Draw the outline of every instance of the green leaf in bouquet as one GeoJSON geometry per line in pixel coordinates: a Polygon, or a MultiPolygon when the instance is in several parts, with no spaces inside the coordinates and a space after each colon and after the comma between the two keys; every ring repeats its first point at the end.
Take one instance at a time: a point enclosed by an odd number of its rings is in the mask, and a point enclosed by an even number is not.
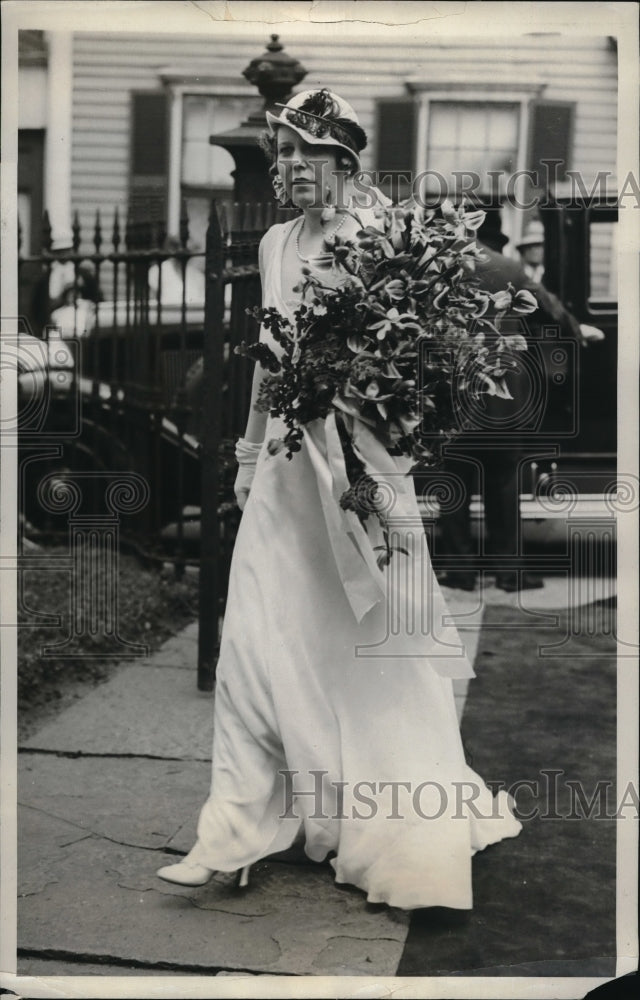
{"type": "Polygon", "coordinates": [[[525,314],[533,312],[538,309],[539,305],[535,295],[530,291],[526,289],[521,289],[515,294],[512,307],[515,312],[521,314],[525,314]]]}
{"type": "Polygon", "coordinates": [[[275,373],[279,372],[281,368],[280,361],[274,352],[267,344],[259,342],[247,345],[244,341],[235,347],[234,352],[235,354],[246,357],[257,362],[268,371],[275,373]]]}
{"type": "Polygon", "coordinates": [[[528,349],[526,338],[521,334],[513,334],[511,335],[504,335],[503,339],[506,348],[510,350],[521,351],[528,349]]]}
{"type": "Polygon", "coordinates": [[[392,553],[390,549],[386,546],[374,546],[372,550],[380,552],[376,557],[377,566],[381,570],[390,564],[392,553]]]}

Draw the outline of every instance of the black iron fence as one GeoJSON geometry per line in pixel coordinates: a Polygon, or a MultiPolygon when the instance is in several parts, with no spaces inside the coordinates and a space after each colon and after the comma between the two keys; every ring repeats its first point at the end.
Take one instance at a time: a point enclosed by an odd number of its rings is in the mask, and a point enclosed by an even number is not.
{"type": "MultiPolygon", "coordinates": [[[[235,354],[235,347],[256,338],[258,331],[256,322],[248,312],[262,300],[257,251],[261,237],[275,220],[275,206],[236,206],[231,218],[212,209],[207,233],[206,256],[205,334],[201,376],[201,398],[194,406],[194,414],[200,428],[201,448],[200,614],[199,621],[198,684],[200,690],[213,690],[222,610],[226,596],[230,560],[239,514],[232,499],[232,483],[236,470],[230,453],[236,438],[244,432],[250,401],[251,373],[246,361],[235,354]]],[[[290,218],[290,213],[281,212],[282,219],[290,218]]]]}
{"type": "MultiPolygon", "coordinates": [[[[190,248],[188,221],[183,214],[178,239],[168,241],[161,225],[136,227],[115,215],[107,233],[98,213],[88,247],[76,216],[71,247],[56,251],[46,214],[43,229],[43,252],[36,257],[19,257],[23,328],[44,344],[47,363],[66,352],[64,387],[48,372],[54,392],[50,395],[46,433],[57,445],[40,461],[24,462],[21,507],[28,520],[43,531],[67,530],[63,514],[41,503],[40,482],[79,473],[99,485],[99,473],[135,473],[148,484],[148,501],[129,514],[120,538],[149,559],[172,561],[179,575],[188,563],[200,564],[201,620],[199,687],[212,688],[220,619],[224,609],[229,564],[239,516],[233,497],[235,439],[244,432],[250,396],[251,366],[233,352],[236,345],[257,335],[256,321],[246,312],[261,301],[257,248],[263,234],[276,220],[276,205],[212,204],[205,249],[190,248]]],[[[99,505],[99,487],[86,500],[88,511],[99,505]]],[[[27,427],[22,442],[33,451],[34,440],[27,427]]],[[[277,221],[289,216],[278,209],[277,221]]]]}
{"type": "MultiPolygon", "coordinates": [[[[247,312],[261,300],[257,247],[265,230],[291,216],[272,205],[212,205],[205,249],[190,248],[188,220],[183,213],[178,238],[169,241],[161,225],[136,227],[114,215],[108,234],[98,214],[88,241],[74,220],[72,246],[56,251],[45,215],[42,254],[19,259],[23,311],[38,348],[25,368],[48,367],[47,426],[38,425],[38,408],[31,407],[37,372],[26,370],[22,445],[30,454],[21,461],[21,509],[39,528],[67,532],[69,516],[53,503],[42,503],[41,484],[71,475],[82,478],[85,509],[97,514],[105,496],[104,476],[119,473],[146,485],[145,500],[127,512],[119,537],[149,559],[172,561],[179,576],[189,562],[200,565],[200,612],[198,686],[205,691],[213,687],[220,624],[225,605],[229,565],[240,515],[233,497],[235,439],[244,432],[249,403],[252,366],[233,352],[236,346],[257,336],[257,324],[247,312]]],[[[544,223],[563,253],[558,259],[549,253],[549,278],[582,320],[602,326],[608,336],[602,346],[580,353],[580,378],[572,397],[578,431],[550,449],[532,442],[530,501],[534,505],[539,491],[563,473],[577,493],[600,494],[615,472],[616,308],[593,293],[593,246],[597,246],[598,226],[614,224],[611,206],[556,206],[544,223]]]]}

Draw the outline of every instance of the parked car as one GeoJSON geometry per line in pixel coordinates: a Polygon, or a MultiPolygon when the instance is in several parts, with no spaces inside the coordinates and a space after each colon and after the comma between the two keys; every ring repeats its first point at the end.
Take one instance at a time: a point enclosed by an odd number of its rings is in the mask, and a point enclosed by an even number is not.
{"type": "Polygon", "coordinates": [[[47,391],[57,395],[68,393],[71,388],[75,375],[75,357],[72,347],[54,330],[50,330],[47,338],[43,340],[23,331],[19,332],[17,340],[17,349],[15,357],[18,389],[18,404],[19,412],[26,406],[42,400],[47,391]]]}

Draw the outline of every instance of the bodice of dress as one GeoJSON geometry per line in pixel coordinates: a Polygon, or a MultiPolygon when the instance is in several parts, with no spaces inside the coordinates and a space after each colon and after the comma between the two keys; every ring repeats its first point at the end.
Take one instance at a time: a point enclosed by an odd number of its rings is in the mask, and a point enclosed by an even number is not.
{"type": "MultiPolygon", "coordinates": [[[[296,218],[288,222],[272,226],[264,237],[261,251],[263,263],[263,307],[267,308],[272,307],[278,309],[282,314],[291,318],[294,310],[294,303],[284,301],[282,294],[282,260],[285,245],[293,229],[299,225],[299,219],[296,218]]],[[[262,328],[261,333],[261,340],[265,340],[273,347],[269,333],[262,328]]]]}
{"type": "MultiPolygon", "coordinates": [[[[272,226],[263,239],[261,254],[263,265],[263,306],[277,308],[282,314],[291,318],[298,302],[285,301],[282,294],[282,264],[284,249],[288,240],[294,236],[293,232],[300,224],[300,216],[288,222],[272,226]]],[[[378,226],[377,217],[372,209],[362,209],[357,212],[363,226],[378,226]]],[[[277,346],[268,332],[263,327],[259,338],[277,351],[277,346]]]]}

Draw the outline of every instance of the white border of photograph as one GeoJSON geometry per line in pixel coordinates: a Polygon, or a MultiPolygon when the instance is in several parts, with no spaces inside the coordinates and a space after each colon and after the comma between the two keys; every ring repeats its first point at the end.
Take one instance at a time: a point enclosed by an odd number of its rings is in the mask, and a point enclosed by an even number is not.
{"type": "MultiPolygon", "coordinates": [[[[636,3],[514,3],[330,2],[124,2],[37,2],[33,0],[5,0],[2,5],[2,333],[13,334],[17,312],[16,256],[17,206],[17,33],[19,29],[128,32],[233,35],[279,32],[293,54],[297,37],[307,36],[310,23],[319,37],[330,39],[333,33],[378,39],[411,32],[431,41],[455,35],[501,37],[507,50],[510,38],[528,31],[608,35],[617,38],[619,62],[618,178],[638,177],[638,9],[636,3]]],[[[227,976],[223,978],[165,975],[108,978],[79,976],[35,978],[16,975],[16,848],[16,629],[2,627],[2,787],[0,933],[1,986],[28,997],[281,997],[533,997],[580,997],[607,980],[572,978],[416,978],[227,976]]],[[[630,196],[620,212],[618,258],[619,293],[618,470],[638,477],[638,349],[640,212],[630,196]]],[[[637,969],[637,864],[638,826],[632,817],[618,823],[617,848],[617,976],[637,969]]],[[[622,643],[638,650],[638,510],[618,513],[618,635],[622,643]]],[[[2,523],[0,603],[3,623],[16,621],[16,501],[15,448],[3,441],[0,491],[2,523]]],[[[638,784],[638,700],[637,659],[626,655],[618,660],[618,789],[638,784]]],[[[1,421],[16,412],[15,385],[2,381],[1,421]]]]}

